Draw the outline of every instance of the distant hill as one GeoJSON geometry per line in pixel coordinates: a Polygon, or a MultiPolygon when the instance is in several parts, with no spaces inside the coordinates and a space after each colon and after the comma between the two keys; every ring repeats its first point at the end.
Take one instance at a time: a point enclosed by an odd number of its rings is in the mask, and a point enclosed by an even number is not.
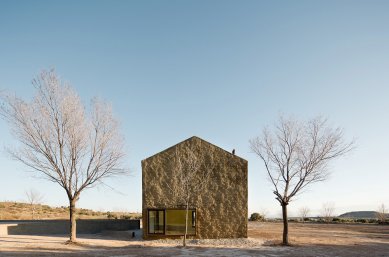
{"type": "MultiPolygon", "coordinates": [[[[32,207],[30,204],[18,202],[0,202],[0,220],[20,220],[43,219],[69,219],[69,212],[68,207],[64,206],[60,207],[53,207],[46,205],[36,204],[38,205],[33,205],[34,209],[34,214],[32,214],[32,207]]],[[[140,213],[120,212],[107,212],[95,211],[87,209],[78,208],[76,211],[77,215],[77,218],[82,219],[130,219],[142,217],[140,213]]]]}
{"type": "MultiPolygon", "coordinates": [[[[373,219],[377,218],[377,212],[375,211],[352,211],[354,212],[349,212],[342,214],[337,217],[341,218],[345,218],[362,219],[373,219]]],[[[388,218],[389,216],[389,214],[385,214],[387,215],[388,218]]]]}

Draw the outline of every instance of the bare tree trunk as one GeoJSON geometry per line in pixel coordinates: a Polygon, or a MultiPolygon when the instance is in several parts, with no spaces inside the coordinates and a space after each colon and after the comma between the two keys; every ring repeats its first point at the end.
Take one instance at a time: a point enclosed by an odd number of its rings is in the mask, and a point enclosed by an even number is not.
{"type": "Polygon", "coordinates": [[[76,201],[75,199],[71,199],[69,200],[70,204],[69,206],[70,222],[70,242],[75,242],[76,240],[76,217],[75,213],[76,209],[76,201]]]}
{"type": "Polygon", "coordinates": [[[188,226],[188,213],[189,205],[187,202],[186,206],[186,210],[185,223],[185,232],[183,242],[183,246],[186,247],[186,241],[188,226]]]}
{"type": "Polygon", "coordinates": [[[282,207],[283,223],[283,245],[289,245],[288,238],[288,221],[287,208],[287,204],[285,203],[281,203],[282,207]]]}

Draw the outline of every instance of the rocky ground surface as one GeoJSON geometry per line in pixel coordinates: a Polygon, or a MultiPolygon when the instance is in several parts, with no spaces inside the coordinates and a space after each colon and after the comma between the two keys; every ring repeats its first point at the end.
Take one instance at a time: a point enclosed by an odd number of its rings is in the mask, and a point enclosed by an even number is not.
{"type": "Polygon", "coordinates": [[[198,256],[264,256],[268,257],[281,256],[301,257],[310,256],[326,257],[333,256],[344,256],[348,257],[361,256],[372,256],[389,257],[389,226],[365,225],[321,224],[290,224],[290,230],[292,247],[283,247],[279,246],[283,224],[275,223],[249,223],[249,239],[218,239],[188,240],[188,247],[182,248],[180,240],[165,240],[143,241],[139,232],[134,239],[131,232],[109,232],[92,235],[79,235],[79,244],[65,244],[67,238],[63,236],[34,236],[12,235],[0,237],[0,256],[50,256],[67,257],[80,256],[84,257],[97,256],[127,257],[148,256],[175,256],[179,257],[198,256]]]}
{"type": "MultiPolygon", "coordinates": [[[[187,240],[187,246],[200,246],[207,247],[228,248],[250,248],[263,247],[264,241],[260,239],[250,238],[241,238],[239,239],[191,239],[187,240]]],[[[166,240],[162,239],[160,240],[156,240],[149,243],[149,245],[156,246],[162,245],[173,246],[181,246],[184,242],[181,240],[166,240]]]]}

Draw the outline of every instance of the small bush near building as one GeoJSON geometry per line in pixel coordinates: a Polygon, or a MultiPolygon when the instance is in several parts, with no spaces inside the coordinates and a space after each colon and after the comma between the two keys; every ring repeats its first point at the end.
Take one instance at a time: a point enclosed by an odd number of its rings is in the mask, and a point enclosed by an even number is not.
{"type": "Polygon", "coordinates": [[[262,215],[258,213],[252,213],[249,219],[249,221],[265,221],[265,217],[262,215]]]}

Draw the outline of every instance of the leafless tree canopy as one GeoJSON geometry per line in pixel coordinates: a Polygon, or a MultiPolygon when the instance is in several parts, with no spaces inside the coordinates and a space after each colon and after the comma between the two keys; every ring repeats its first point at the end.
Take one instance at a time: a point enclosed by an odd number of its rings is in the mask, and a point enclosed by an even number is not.
{"type": "Polygon", "coordinates": [[[109,105],[96,99],[92,101],[90,117],[86,115],[84,107],[77,93],[69,86],[60,81],[57,75],[53,71],[47,72],[43,71],[38,78],[33,80],[33,84],[37,90],[37,94],[31,102],[27,102],[17,97],[7,96],[3,97],[4,102],[1,108],[1,113],[9,123],[15,137],[20,143],[19,149],[10,150],[11,155],[29,167],[42,173],[44,177],[61,185],[72,199],[76,197],[83,189],[92,185],[102,178],[124,172],[120,162],[124,155],[123,146],[123,139],[118,130],[118,122],[114,119],[109,105]]]}
{"type": "Polygon", "coordinates": [[[35,217],[36,205],[41,203],[43,199],[43,195],[37,191],[33,189],[29,189],[31,190],[25,191],[28,203],[29,205],[30,203],[31,213],[31,218],[34,219],[35,217]]]}
{"type": "Polygon", "coordinates": [[[309,208],[305,206],[306,207],[302,207],[299,209],[299,213],[302,221],[304,221],[308,216],[310,212],[310,209],[309,208]]]}
{"type": "Polygon", "coordinates": [[[25,192],[26,194],[27,200],[29,204],[39,204],[41,203],[43,199],[43,195],[37,191],[33,189],[31,189],[25,192]]]}
{"type": "Polygon", "coordinates": [[[214,162],[213,159],[213,152],[208,152],[206,153],[193,151],[190,147],[185,146],[178,149],[173,157],[172,162],[174,165],[172,172],[172,176],[167,184],[167,186],[171,191],[177,201],[178,205],[183,205],[186,207],[185,230],[185,234],[183,240],[183,246],[186,246],[186,242],[188,213],[189,206],[194,197],[202,192],[209,181],[213,167],[214,162]]]}
{"type": "Polygon", "coordinates": [[[178,200],[179,204],[183,204],[190,203],[192,197],[196,195],[202,191],[208,182],[212,169],[212,155],[208,153],[204,154],[197,153],[193,151],[188,147],[183,147],[182,149],[177,151],[173,159],[174,167],[171,179],[167,185],[169,189],[173,192],[176,199],[178,200]]]}
{"type": "Polygon", "coordinates": [[[250,144],[252,151],[258,155],[264,163],[271,182],[274,187],[274,192],[277,200],[281,203],[289,203],[292,198],[304,188],[312,183],[325,180],[329,175],[328,165],[331,160],[341,156],[348,152],[352,149],[353,143],[348,143],[344,142],[342,129],[338,128],[334,129],[329,126],[327,120],[320,117],[311,120],[305,123],[299,121],[292,118],[286,119],[281,117],[273,132],[264,129],[262,136],[250,140],[250,144]]]}
{"type": "Polygon", "coordinates": [[[329,172],[328,166],[331,161],[345,154],[351,150],[354,142],[348,143],[343,140],[343,131],[339,128],[333,128],[329,126],[327,120],[320,117],[315,118],[307,122],[302,122],[292,118],[285,119],[282,116],[272,132],[265,128],[261,136],[250,140],[250,146],[253,152],[258,155],[264,164],[269,178],[273,186],[276,199],[282,207],[284,225],[283,242],[284,246],[288,244],[288,233],[287,206],[296,195],[309,185],[313,183],[325,180],[328,176],[329,172]]]}
{"type": "Polygon", "coordinates": [[[381,204],[378,208],[377,213],[377,217],[378,221],[383,222],[385,222],[387,217],[387,214],[388,210],[387,210],[385,205],[383,204],[381,204]]]}
{"type": "Polygon", "coordinates": [[[70,202],[74,205],[83,190],[94,185],[104,178],[127,172],[123,167],[122,160],[124,156],[123,139],[119,131],[118,123],[112,114],[111,106],[95,98],[91,104],[90,112],[87,112],[78,95],[69,85],[61,81],[54,71],[44,71],[32,82],[36,90],[36,94],[32,101],[26,101],[15,96],[3,95],[1,109],[1,114],[10,125],[13,134],[19,142],[18,148],[8,150],[13,157],[39,173],[45,178],[58,184],[65,189],[70,202]]]}
{"type": "Polygon", "coordinates": [[[332,220],[334,215],[335,207],[333,203],[324,203],[322,209],[322,213],[321,215],[323,219],[327,222],[333,221],[332,220]]]}

